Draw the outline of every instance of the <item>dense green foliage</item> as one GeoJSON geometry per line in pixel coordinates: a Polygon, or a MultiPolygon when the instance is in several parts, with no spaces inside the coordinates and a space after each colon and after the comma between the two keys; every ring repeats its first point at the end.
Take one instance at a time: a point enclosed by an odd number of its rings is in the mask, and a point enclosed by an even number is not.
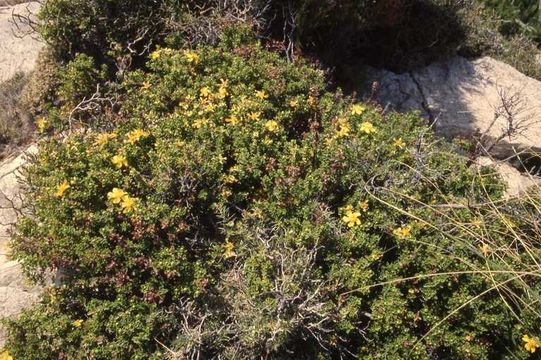
{"type": "Polygon", "coordinates": [[[434,138],[425,122],[414,114],[387,113],[374,104],[364,104],[342,94],[323,72],[295,55],[314,54],[325,63],[349,66],[352,60],[404,70],[456,53],[497,55],[536,73],[527,38],[505,38],[496,33],[492,20],[472,1],[417,0],[413,1],[184,1],[80,1],[48,0],[40,16],[40,30],[52,48],[42,56],[25,98],[32,98],[28,106],[41,115],[37,126],[44,136],[39,153],[26,170],[28,212],[20,219],[11,245],[26,274],[37,282],[55,274],[57,284],[46,288],[40,302],[15,319],[7,320],[7,350],[17,359],[160,359],[164,358],[283,359],[528,359],[522,335],[539,336],[538,322],[540,243],[538,197],[512,202],[502,201],[503,187],[496,175],[472,167],[461,149],[434,138]],[[278,48],[273,39],[286,39],[278,48]]]}
{"type": "Polygon", "coordinates": [[[486,4],[497,12],[504,21],[501,26],[502,32],[507,35],[511,35],[520,32],[525,32],[539,43],[541,40],[541,3],[536,0],[482,0],[482,2],[486,4]]]}
{"type": "MultiPolygon", "coordinates": [[[[301,64],[289,64],[254,43],[242,41],[245,32],[231,32],[219,47],[202,47],[196,51],[161,48],[150,54],[147,70],[130,71],[122,88],[126,96],[121,114],[109,118],[110,131],[90,130],[44,141],[39,155],[27,171],[28,199],[34,211],[20,222],[12,246],[26,273],[37,280],[60,268],[62,286],[48,289],[40,303],[9,323],[7,348],[16,359],[157,359],[170,356],[237,359],[268,358],[318,358],[360,357],[370,359],[493,358],[497,356],[526,357],[519,340],[523,333],[536,334],[535,318],[509,304],[532,295],[523,291],[523,277],[505,271],[495,274],[484,272],[495,264],[506,270],[506,254],[491,257],[474,231],[481,211],[476,208],[436,208],[427,204],[476,203],[499,198],[502,188],[492,175],[475,173],[449,147],[435,140],[422,120],[413,115],[386,114],[327,90],[322,72],[301,64]]],[[[486,226],[503,229],[506,225],[494,218],[486,226]]],[[[536,292],[537,282],[526,280],[536,292]]]]}
{"type": "MultiPolygon", "coordinates": [[[[143,66],[144,57],[158,46],[215,43],[223,29],[235,22],[249,23],[266,39],[284,41],[282,50],[291,57],[295,54],[307,54],[315,56],[328,66],[336,67],[336,78],[345,81],[351,76],[350,67],[359,72],[358,64],[366,64],[404,71],[440,60],[458,53],[469,56],[491,55],[504,60],[529,75],[541,77],[541,68],[521,53],[535,51],[532,43],[524,39],[508,41],[495,32],[499,25],[498,19],[480,6],[478,0],[385,0],[379,1],[357,0],[305,0],[301,1],[269,0],[252,1],[190,0],[182,1],[166,0],[137,2],[102,0],[94,2],[82,1],[48,0],[41,13],[41,34],[52,45],[61,61],[71,60],[80,52],[93,58],[97,66],[107,65],[110,75],[123,75],[126,70],[143,66]]],[[[521,36],[517,31],[513,36],[521,36]]]]}
{"type": "Polygon", "coordinates": [[[166,22],[176,1],[160,0],[133,1],[123,0],[98,0],[94,1],[76,0],[53,0],[44,2],[40,12],[40,33],[61,60],[69,60],[81,53],[91,56],[97,61],[98,65],[106,64],[111,71],[121,71],[148,53],[150,45],[165,36],[166,22]]]}

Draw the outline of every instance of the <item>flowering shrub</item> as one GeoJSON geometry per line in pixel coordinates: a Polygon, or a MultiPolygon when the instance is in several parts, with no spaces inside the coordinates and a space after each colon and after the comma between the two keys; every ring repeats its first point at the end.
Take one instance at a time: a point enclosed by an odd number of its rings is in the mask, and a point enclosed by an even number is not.
{"type": "Polygon", "coordinates": [[[255,44],[241,42],[229,36],[220,47],[191,50],[158,49],[150,55],[146,71],[129,72],[123,85],[126,98],[121,113],[111,117],[108,130],[94,129],[44,141],[39,154],[27,171],[28,201],[34,211],[20,221],[11,247],[27,274],[38,281],[58,269],[60,286],[47,289],[40,303],[8,323],[7,350],[17,359],[112,359],[211,358],[314,358],[419,359],[440,358],[489,359],[507,353],[520,358],[536,347],[533,339],[525,350],[521,339],[525,332],[535,337],[535,316],[522,315],[506,301],[522,299],[520,280],[504,272],[490,277],[485,272],[489,250],[469,231],[478,213],[466,205],[499,198],[503,189],[491,174],[472,172],[461,157],[433,138],[421,119],[413,115],[385,114],[378,108],[326,90],[324,73],[303,64],[289,64],[255,44]],[[512,295],[494,288],[494,281],[516,287],[512,295]],[[451,202],[464,206],[436,207],[451,202]]]}
{"type": "Polygon", "coordinates": [[[43,38],[54,50],[57,57],[65,61],[73,59],[76,55],[81,53],[92,57],[98,65],[106,64],[113,71],[120,70],[119,67],[133,61],[137,62],[140,57],[148,51],[147,47],[163,38],[167,20],[172,10],[173,2],[168,0],[145,0],[136,2],[123,0],[102,0],[90,1],[76,0],[45,0],[41,8],[38,19],[38,29],[43,38]]]}

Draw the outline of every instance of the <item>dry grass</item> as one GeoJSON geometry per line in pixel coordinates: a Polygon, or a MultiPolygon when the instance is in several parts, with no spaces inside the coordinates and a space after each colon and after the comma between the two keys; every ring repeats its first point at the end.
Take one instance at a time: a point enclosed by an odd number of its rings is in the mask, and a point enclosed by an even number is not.
{"type": "MultiPolygon", "coordinates": [[[[445,220],[445,224],[436,226],[430,218],[423,218],[396,206],[371,193],[374,199],[387,205],[407,216],[413,221],[421,223],[445,237],[471,248],[471,254],[456,257],[460,263],[468,265],[468,270],[421,274],[412,277],[396,279],[373,285],[371,287],[408,282],[435,277],[452,277],[465,274],[480,276],[492,285],[481,293],[475,295],[451,311],[423,335],[416,343],[420,343],[454,315],[474,302],[483,301],[483,297],[488,294],[497,294],[518,322],[522,324],[524,312],[541,321],[541,313],[538,308],[541,301],[541,296],[531,287],[541,279],[541,186],[537,185],[525,192],[512,198],[491,200],[486,187],[487,201],[479,204],[458,204],[451,201],[435,204],[423,203],[406,194],[392,192],[393,197],[406,199],[430,210],[425,213],[436,214],[445,220]],[[459,212],[467,210],[471,213],[470,221],[466,222],[459,212]]],[[[435,251],[445,251],[436,244],[423,243],[418,245],[433,247],[435,251]]],[[[408,240],[420,243],[413,238],[408,240]]],[[[423,181],[431,182],[425,177],[423,181]]]]}

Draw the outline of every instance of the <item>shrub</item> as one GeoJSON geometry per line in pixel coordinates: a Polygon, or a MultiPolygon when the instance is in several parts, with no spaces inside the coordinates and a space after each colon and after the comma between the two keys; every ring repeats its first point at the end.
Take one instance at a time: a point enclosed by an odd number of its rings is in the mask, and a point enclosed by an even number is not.
{"type": "Polygon", "coordinates": [[[521,72],[536,79],[541,79],[541,65],[537,60],[537,56],[539,52],[536,45],[532,40],[521,33],[512,34],[505,36],[498,31],[502,21],[494,11],[485,8],[475,3],[470,3],[458,11],[461,22],[468,36],[458,49],[458,54],[468,57],[491,56],[512,66],[521,72]]]}
{"type": "MultiPolygon", "coordinates": [[[[61,72],[71,72],[64,77],[79,80],[73,75],[79,75],[86,85],[91,78],[102,90],[101,98],[115,103],[118,98],[116,90],[108,91],[122,81],[126,71],[143,67],[146,56],[158,46],[192,47],[202,44],[215,44],[227,28],[239,23],[255,28],[261,36],[266,36],[268,47],[276,47],[276,39],[287,43],[282,50],[292,59],[293,52],[315,55],[328,67],[335,68],[335,80],[348,91],[359,89],[363,74],[358,65],[368,64],[397,71],[405,71],[443,59],[458,53],[467,56],[491,55],[508,63],[530,76],[541,77],[541,66],[531,54],[537,51],[532,41],[518,35],[512,39],[506,39],[496,31],[500,23],[491,12],[484,9],[473,0],[367,1],[363,0],[333,1],[319,1],[307,0],[295,2],[277,0],[269,1],[206,1],[192,0],[181,3],[169,0],[138,2],[136,6],[128,1],[101,0],[96,2],[81,1],[47,0],[40,14],[39,28],[43,37],[50,44],[61,72]],[[78,61],[69,69],[63,70],[68,62],[78,61]],[[89,73],[82,73],[83,57],[89,73]],[[94,73],[90,61],[99,71],[99,77],[94,73]]],[[[71,112],[78,102],[62,100],[62,94],[56,94],[48,103],[63,103],[63,114],[71,112]]],[[[91,98],[97,88],[90,86],[77,87],[76,99],[91,98]]],[[[103,104],[93,104],[93,110],[103,108],[103,104]]],[[[95,121],[95,113],[87,117],[95,121]]]]}
{"type": "Polygon", "coordinates": [[[106,64],[111,72],[124,71],[132,62],[136,62],[143,56],[147,55],[150,48],[163,37],[167,19],[171,16],[168,12],[174,2],[168,0],[158,1],[150,0],[133,2],[124,0],[120,1],[104,0],[90,1],[76,0],[46,0],[41,8],[39,15],[39,30],[42,36],[55,52],[56,57],[64,61],[72,60],[77,54],[84,54],[92,57],[98,65],[106,64]]]}
{"type": "Polygon", "coordinates": [[[357,63],[361,60],[373,66],[386,67],[396,71],[405,71],[449,56],[466,37],[456,13],[459,1],[418,0],[412,1],[395,0],[374,1],[358,0],[336,1],[321,1],[306,0],[298,2],[274,1],[268,16],[273,18],[275,36],[295,42],[305,52],[318,54],[326,64],[342,67],[346,64],[357,63]]]}
{"type": "MultiPolygon", "coordinates": [[[[434,139],[421,119],[414,115],[382,114],[379,109],[327,91],[323,72],[302,64],[289,64],[256,44],[246,43],[246,32],[231,32],[219,48],[200,47],[197,51],[161,48],[150,54],[147,70],[130,71],[123,86],[126,97],[121,114],[110,117],[110,131],[95,129],[43,141],[36,159],[27,170],[28,200],[34,211],[20,221],[12,243],[15,259],[20,260],[26,274],[38,281],[54,270],[61,270],[62,286],[47,289],[40,303],[8,323],[7,349],[17,359],[90,359],[227,358],[323,358],[494,358],[506,353],[523,359],[526,354],[519,341],[524,331],[535,336],[536,317],[526,308],[511,306],[539,289],[535,278],[528,278],[529,293],[524,291],[525,274],[486,271],[488,262],[506,268],[507,258],[488,256],[472,229],[479,213],[475,204],[498,199],[503,189],[492,174],[475,175],[449,147],[434,139]]],[[[538,254],[535,244],[529,253],[538,254]]]]}
{"type": "Polygon", "coordinates": [[[60,84],[60,73],[62,66],[55,58],[51,49],[47,48],[40,52],[36,61],[35,68],[36,70],[28,75],[28,85],[23,90],[21,94],[21,100],[26,108],[27,107],[32,114],[44,114],[56,101],[56,90],[60,84]]]}
{"type": "Polygon", "coordinates": [[[541,7],[539,3],[526,0],[506,0],[502,1],[488,0],[482,0],[483,3],[495,10],[503,21],[500,26],[502,33],[506,35],[511,35],[519,33],[525,33],[539,43],[541,39],[541,7]]]}
{"type": "Polygon", "coordinates": [[[28,77],[29,76],[22,73],[18,73],[10,79],[0,84],[0,160],[9,149],[23,144],[33,137],[34,129],[31,115],[21,98],[21,94],[24,90],[28,77]]]}
{"type": "Polygon", "coordinates": [[[97,67],[93,58],[84,54],[79,54],[71,61],[64,65],[58,62],[51,53],[51,49],[46,49],[39,55],[36,66],[37,70],[28,76],[28,86],[25,86],[20,95],[20,102],[31,114],[37,116],[40,124],[38,128],[42,134],[54,129],[59,131],[84,123],[96,122],[97,113],[102,111],[106,104],[110,107],[114,100],[119,94],[113,94],[114,82],[107,81],[107,70],[105,65],[97,67]]]}
{"type": "MultiPolygon", "coordinates": [[[[537,54],[536,44],[519,32],[508,39],[498,32],[502,21],[495,12],[482,6],[477,0],[422,0],[408,1],[400,0],[370,1],[358,0],[336,1],[319,1],[307,0],[294,2],[275,0],[260,2],[248,2],[253,6],[246,11],[252,14],[251,21],[260,32],[284,43],[282,50],[290,59],[295,54],[315,56],[328,67],[335,68],[335,78],[342,85],[354,90],[358,88],[360,65],[383,67],[399,72],[408,71],[457,54],[472,57],[488,55],[508,63],[530,76],[540,78],[541,67],[532,54],[537,54]]],[[[246,2],[232,0],[230,7],[234,8],[246,2]]],[[[225,9],[221,12],[226,16],[232,9],[225,9]]],[[[207,20],[204,16],[199,18],[202,23],[207,20]]],[[[218,26],[206,25],[214,30],[218,26]]]]}

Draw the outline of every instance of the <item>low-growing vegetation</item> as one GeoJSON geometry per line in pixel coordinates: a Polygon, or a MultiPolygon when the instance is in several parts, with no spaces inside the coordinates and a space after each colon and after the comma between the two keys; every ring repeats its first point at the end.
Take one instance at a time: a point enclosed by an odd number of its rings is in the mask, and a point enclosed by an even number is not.
{"type": "MultiPolygon", "coordinates": [[[[29,279],[45,284],[54,275],[55,285],[46,286],[40,301],[16,318],[4,320],[7,336],[4,355],[20,359],[470,359],[527,359],[539,349],[539,325],[540,199],[536,192],[519,199],[503,200],[505,186],[490,169],[472,167],[463,150],[434,137],[426,122],[415,114],[388,113],[374,103],[363,103],[341,92],[321,67],[298,56],[312,51],[317,54],[327,36],[345,30],[344,45],[374,50],[363,59],[380,57],[381,64],[411,67],[457,51],[486,52],[489,27],[476,26],[475,14],[457,2],[417,1],[402,13],[405,2],[262,2],[200,2],[134,2],[48,0],[41,14],[40,29],[52,48],[39,59],[43,72],[36,72],[24,93],[28,109],[38,115],[37,128],[43,136],[38,153],[25,170],[27,210],[16,227],[10,247],[29,279]],[[405,29],[402,35],[412,52],[375,41],[400,30],[405,29]],[[434,14],[427,22],[444,31],[422,32],[422,24],[406,26],[411,20],[434,14]],[[360,47],[350,42],[359,31],[374,36],[360,47]],[[287,35],[281,46],[271,39],[287,35]],[[448,33],[457,26],[465,33],[448,33]]],[[[320,52],[322,62],[332,61],[320,52]]]]}
{"type": "Polygon", "coordinates": [[[484,0],[482,1],[498,13],[502,20],[500,27],[501,32],[506,35],[512,35],[518,33],[525,33],[539,44],[541,40],[541,5],[538,1],[522,0],[484,0]]]}
{"type": "MultiPolygon", "coordinates": [[[[523,332],[534,334],[536,317],[526,308],[510,305],[518,301],[532,302],[524,284],[527,275],[509,269],[507,255],[525,266],[538,257],[535,246],[530,247],[532,258],[515,253],[492,256],[474,230],[485,221],[482,208],[464,206],[499,200],[503,188],[492,174],[475,174],[448,146],[434,139],[422,120],[413,115],[384,115],[375,107],[354,102],[338,93],[328,93],[322,72],[301,64],[292,65],[232,32],[218,48],[202,47],[195,51],[161,48],[151,53],[147,71],[130,72],[125,83],[124,117],[111,119],[116,125],[113,131],[89,131],[43,142],[41,154],[27,171],[28,198],[35,211],[20,222],[12,246],[27,274],[36,280],[45,277],[51,270],[60,269],[63,286],[48,289],[41,303],[10,323],[7,347],[16,358],[34,359],[57,358],[161,358],[167,356],[182,358],[286,358],[295,352],[304,358],[362,357],[367,358],[492,358],[497,354],[526,355],[519,341],[523,332]],[[462,207],[437,207],[454,201],[462,207]]],[[[493,221],[488,226],[505,228],[505,223],[493,221]]],[[[505,232],[492,241],[504,241],[505,232]]]]}
{"type": "Polygon", "coordinates": [[[32,123],[30,112],[24,102],[23,91],[28,77],[20,73],[15,75],[12,79],[0,84],[0,161],[3,156],[16,148],[17,146],[27,144],[32,137],[34,126],[32,123]]]}

